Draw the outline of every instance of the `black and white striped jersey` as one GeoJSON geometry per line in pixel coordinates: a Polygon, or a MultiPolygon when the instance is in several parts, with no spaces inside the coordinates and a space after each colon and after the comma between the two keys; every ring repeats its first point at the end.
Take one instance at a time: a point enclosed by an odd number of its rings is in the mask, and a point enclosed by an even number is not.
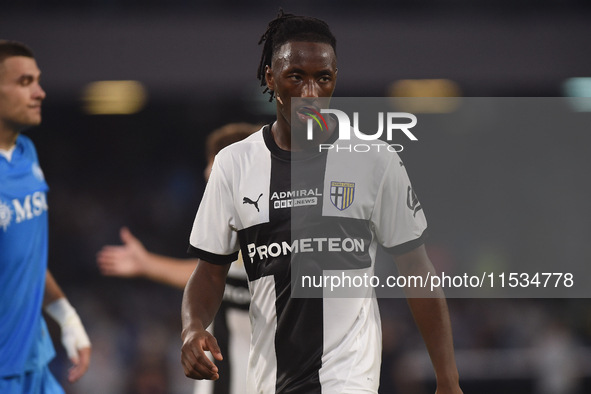
{"type": "Polygon", "coordinates": [[[252,330],[247,387],[249,393],[377,393],[381,358],[381,330],[377,301],[372,297],[328,297],[326,288],[306,289],[296,296],[294,283],[303,275],[345,272],[349,275],[372,275],[378,243],[392,253],[404,253],[421,245],[426,237],[426,220],[398,154],[384,148],[388,145],[377,140],[373,151],[360,153],[346,147],[356,140],[336,141],[337,133],[328,142],[334,149],[297,152],[283,151],[276,145],[269,125],[242,141],[229,146],[218,153],[191,233],[189,251],[203,260],[216,264],[232,263],[241,249],[252,295],[250,310],[252,330]]]}

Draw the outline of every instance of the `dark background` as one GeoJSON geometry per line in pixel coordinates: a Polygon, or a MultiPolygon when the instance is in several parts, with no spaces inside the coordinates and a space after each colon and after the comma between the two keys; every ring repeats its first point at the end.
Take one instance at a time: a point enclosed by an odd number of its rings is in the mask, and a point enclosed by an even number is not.
{"type": "MultiPolygon", "coordinates": [[[[0,11],[0,37],[22,41],[32,47],[43,74],[42,84],[46,91],[42,125],[26,132],[35,141],[50,190],[50,267],[84,321],[94,346],[91,370],[77,385],[64,384],[68,393],[191,393],[192,383],[183,376],[180,364],[180,291],[140,279],[104,278],[98,271],[94,255],[103,245],[119,243],[117,230],[125,224],[154,252],[185,258],[189,232],[203,189],[204,137],[215,128],[232,121],[266,122],[273,118],[264,113],[265,100],[255,76],[261,49],[256,43],[280,5],[288,12],[317,16],[327,21],[338,39],[339,79],[335,96],[386,96],[391,83],[401,79],[446,78],[455,81],[464,96],[531,97],[564,95],[563,83],[570,77],[591,77],[591,9],[589,1],[494,1],[442,0],[404,1],[250,2],[128,1],[3,0],[0,11]],[[90,115],[84,112],[83,91],[90,81],[131,79],[142,82],[149,94],[145,107],[134,115],[90,115]]],[[[532,129],[511,136],[476,123],[472,134],[461,136],[451,134],[431,135],[401,154],[426,212],[430,228],[429,252],[434,263],[442,268],[456,260],[514,264],[524,259],[555,259],[558,273],[562,259],[588,264],[591,229],[588,147],[591,140],[588,130],[557,130],[538,136],[532,129]]],[[[449,299],[463,392],[492,393],[582,393],[591,391],[591,303],[586,299],[449,299]]],[[[380,299],[384,329],[384,361],[380,393],[434,392],[434,378],[426,352],[403,299],[380,299]]],[[[67,361],[60,345],[52,367],[62,381],[66,375],[67,361]]]]}

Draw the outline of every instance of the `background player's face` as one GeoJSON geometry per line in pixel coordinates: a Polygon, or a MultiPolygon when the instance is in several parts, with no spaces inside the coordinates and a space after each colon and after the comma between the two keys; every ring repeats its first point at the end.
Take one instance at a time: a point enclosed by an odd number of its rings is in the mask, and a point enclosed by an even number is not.
{"type": "Polygon", "coordinates": [[[26,126],[38,125],[41,121],[41,105],[42,101],[45,97],[45,93],[39,84],[40,72],[35,60],[32,58],[21,56],[13,56],[5,59],[0,65],[0,122],[4,125],[19,130],[26,126]]]}
{"type": "MultiPolygon", "coordinates": [[[[336,56],[332,47],[325,43],[303,42],[287,42],[273,55],[272,67],[266,69],[266,81],[269,88],[275,92],[277,102],[278,116],[284,118],[287,124],[291,125],[291,97],[297,97],[308,98],[306,106],[314,106],[315,98],[322,97],[331,97],[335,89],[337,77],[336,56]]],[[[307,123],[307,118],[299,119],[303,124],[307,123]]]]}

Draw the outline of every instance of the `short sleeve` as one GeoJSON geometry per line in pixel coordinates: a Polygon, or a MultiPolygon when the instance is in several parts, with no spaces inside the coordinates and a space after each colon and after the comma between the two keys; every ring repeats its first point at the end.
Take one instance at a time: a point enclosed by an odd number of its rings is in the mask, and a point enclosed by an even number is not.
{"type": "Polygon", "coordinates": [[[396,153],[391,159],[384,173],[378,192],[371,220],[377,236],[378,241],[390,254],[402,254],[410,251],[423,244],[427,236],[427,224],[424,212],[411,184],[404,165],[396,153]]]}
{"type": "Polygon", "coordinates": [[[215,159],[207,186],[196,216],[190,236],[189,242],[190,244],[188,252],[194,256],[214,264],[227,264],[236,261],[239,249],[238,238],[235,223],[236,214],[232,189],[227,174],[222,167],[219,154],[215,159]]]}

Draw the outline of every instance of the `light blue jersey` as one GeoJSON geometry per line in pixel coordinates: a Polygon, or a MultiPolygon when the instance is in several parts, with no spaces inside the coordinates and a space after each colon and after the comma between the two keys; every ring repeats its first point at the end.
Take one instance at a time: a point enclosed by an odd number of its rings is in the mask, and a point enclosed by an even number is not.
{"type": "Polygon", "coordinates": [[[46,194],[48,188],[38,161],[36,150],[32,142],[27,136],[19,135],[10,163],[4,156],[0,156],[0,376],[4,377],[19,374],[29,370],[38,369],[49,362],[55,354],[41,311],[45,285],[48,247],[48,227],[46,194]]]}

